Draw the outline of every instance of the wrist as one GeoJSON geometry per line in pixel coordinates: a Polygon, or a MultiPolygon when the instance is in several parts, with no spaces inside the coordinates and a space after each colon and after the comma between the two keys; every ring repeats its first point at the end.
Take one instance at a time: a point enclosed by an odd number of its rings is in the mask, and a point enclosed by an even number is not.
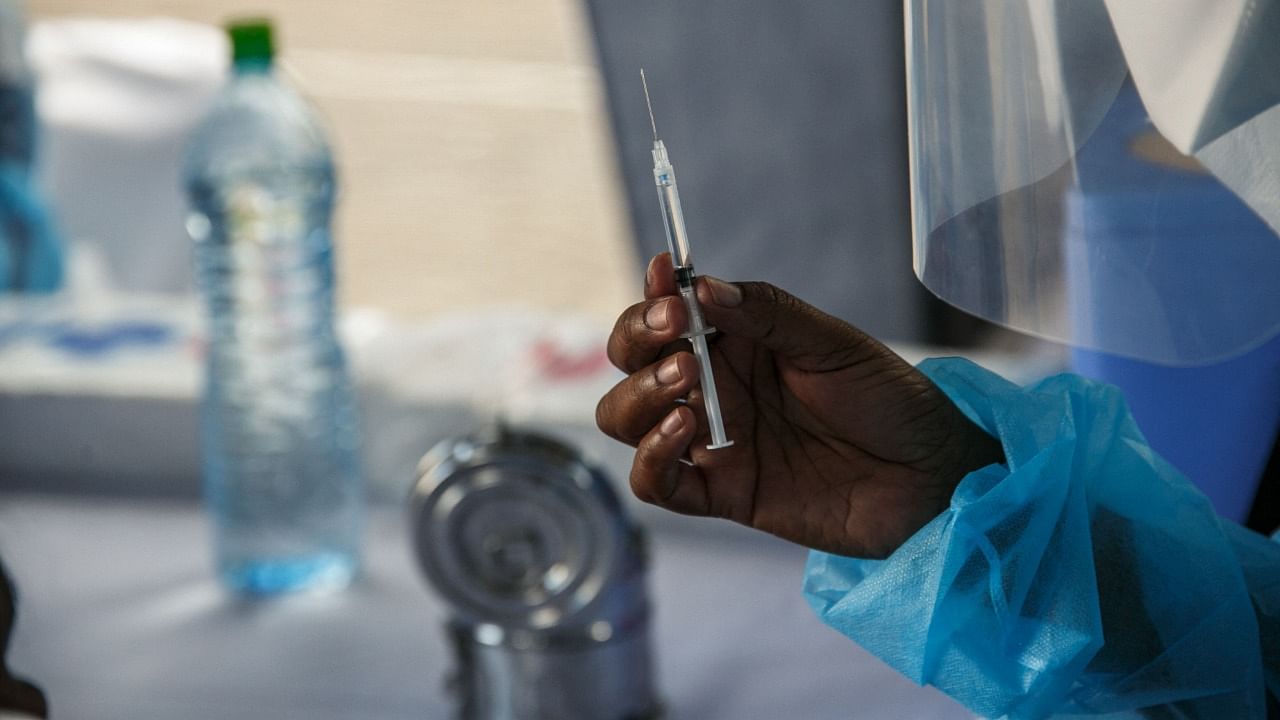
{"type": "Polygon", "coordinates": [[[942,453],[935,471],[935,478],[938,488],[934,516],[947,510],[956,489],[962,480],[971,473],[994,464],[1004,464],[1006,460],[1001,442],[981,428],[953,406],[951,410],[954,415],[953,424],[946,450],[942,453]]]}

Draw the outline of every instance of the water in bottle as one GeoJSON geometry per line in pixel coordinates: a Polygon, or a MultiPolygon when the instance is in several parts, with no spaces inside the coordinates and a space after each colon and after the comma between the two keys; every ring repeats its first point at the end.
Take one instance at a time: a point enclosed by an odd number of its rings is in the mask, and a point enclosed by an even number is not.
{"type": "Polygon", "coordinates": [[[214,523],[218,572],[231,589],[254,594],[269,594],[297,589],[342,587],[352,578],[358,563],[363,504],[353,392],[334,325],[334,275],[330,226],[335,188],[333,163],[323,132],[312,110],[274,71],[271,27],[263,21],[230,26],[233,60],[231,78],[193,138],[186,162],[185,178],[192,208],[187,227],[195,242],[198,279],[206,307],[208,338],[202,432],[206,500],[214,523]]]}

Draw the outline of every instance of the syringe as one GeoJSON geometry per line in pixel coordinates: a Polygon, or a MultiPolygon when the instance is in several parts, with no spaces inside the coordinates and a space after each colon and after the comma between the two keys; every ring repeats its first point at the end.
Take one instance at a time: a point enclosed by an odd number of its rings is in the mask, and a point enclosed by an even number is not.
{"type": "Polygon", "coordinates": [[[695,276],[692,258],[673,168],[664,144],[658,137],[643,68],[641,72],[646,102],[653,130],[654,175],[669,248],[672,258],[678,291],[688,310],[689,329],[682,337],[689,338],[699,365],[703,398],[712,441],[706,448],[714,450],[731,446],[734,442],[727,439],[714,379],[706,336],[715,332],[715,328],[706,325],[695,291],[695,276]]]}

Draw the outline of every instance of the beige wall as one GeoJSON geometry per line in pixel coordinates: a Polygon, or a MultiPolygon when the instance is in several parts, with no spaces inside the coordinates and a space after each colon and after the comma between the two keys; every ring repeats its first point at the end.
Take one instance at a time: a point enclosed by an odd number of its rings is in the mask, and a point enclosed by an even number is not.
{"type": "Polygon", "coordinates": [[[603,93],[581,6],[569,0],[27,0],[32,19],[72,15],[119,17],[165,15],[217,24],[248,13],[276,19],[284,64],[327,119],[341,167],[343,193],[337,221],[342,298],[347,305],[378,306],[404,319],[425,318],[476,304],[521,304],[611,318],[639,292],[639,271],[629,238],[605,114],[603,93]]]}

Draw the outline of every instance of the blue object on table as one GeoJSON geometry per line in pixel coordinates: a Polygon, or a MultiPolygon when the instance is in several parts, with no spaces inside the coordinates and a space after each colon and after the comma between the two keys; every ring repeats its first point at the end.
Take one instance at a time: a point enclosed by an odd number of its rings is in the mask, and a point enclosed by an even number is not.
{"type": "Polygon", "coordinates": [[[199,283],[208,308],[209,340],[202,437],[206,494],[216,529],[218,569],[231,588],[257,594],[346,585],[357,569],[364,499],[358,464],[357,430],[352,387],[334,324],[334,279],[330,226],[334,195],[334,168],[322,129],[306,103],[273,74],[270,25],[249,23],[230,27],[234,58],[232,77],[194,138],[187,158],[186,183],[194,210],[187,226],[195,241],[199,283]]]}
{"type": "Polygon", "coordinates": [[[46,207],[30,181],[30,174],[10,163],[0,160],[0,291],[44,293],[55,291],[61,287],[63,278],[63,263],[61,246],[46,207]]]}
{"type": "Polygon", "coordinates": [[[1280,545],[1219,518],[1203,495],[1146,444],[1117,389],[1073,375],[1059,375],[1022,389],[965,360],[928,360],[919,367],[977,424],[1001,441],[1008,463],[973,471],[960,482],[948,508],[883,561],[860,560],[816,552],[810,554],[805,585],[809,602],[822,619],[915,681],[936,686],[985,717],[1040,718],[1056,713],[1099,715],[1165,706],[1171,716],[1262,720],[1266,715],[1265,665],[1275,694],[1280,650],[1274,643],[1280,628],[1280,545]]]}
{"type": "MultiPolygon", "coordinates": [[[[132,346],[160,346],[172,341],[175,336],[174,329],[168,325],[157,322],[125,320],[110,323],[100,327],[82,327],[70,323],[58,324],[45,328],[50,345],[73,355],[84,356],[96,356],[108,354],[120,348],[132,346]]],[[[0,338],[4,330],[0,327],[0,338]]]]}
{"type": "Polygon", "coordinates": [[[62,249],[50,219],[48,209],[36,189],[32,174],[37,132],[31,77],[21,54],[24,33],[23,20],[18,6],[6,0],[0,0],[0,291],[49,292],[61,287],[63,272],[62,249]]]}

